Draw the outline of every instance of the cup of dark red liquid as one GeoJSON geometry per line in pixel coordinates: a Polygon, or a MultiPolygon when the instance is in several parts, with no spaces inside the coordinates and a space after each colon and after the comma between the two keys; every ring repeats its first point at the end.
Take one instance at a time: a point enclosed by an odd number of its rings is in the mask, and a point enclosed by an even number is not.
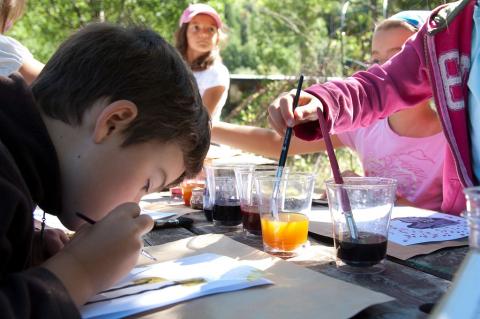
{"type": "MultiPolygon", "coordinates": [[[[239,167],[235,168],[235,173],[238,191],[239,191],[240,202],[243,230],[246,236],[262,236],[260,213],[259,208],[259,200],[254,179],[257,176],[275,176],[278,166],[274,164],[261,164],[248,167],[239,167]]],[[[284,168],[284,173],[288,174],[288,169],[284,168]]]]}
{"type": "Polygon", "coordinates": [[[204,210],[207,220],[212,221],[216,226],[235,227],[241,224],[241,217],[238,191],[236,183],[234,170],[239,167],[252,167],[254,164],[211,164],[204,167],[206,174],[206,193],[204,196],[204,210]]]}
{"type": "Polygon", "coordinates": [[[387,178],[373,177],[346,177],[343,184],[336,184],[334,180],[328,180],[326,183],[328,202],[333,224],[333,236],[336,255],[336,267],[341,271],[358,274],[371,274],[378,273],[384,270],[383,262],[387,253],[388,233],[391,213],[396,197],[396,180],[387,178]],[[348,218],[349,213],[345,211],[345,202],[342,203],[342,196],[344,201],[348,199],[352,218],[348,218]],[[352,219],[354,226],[355,230],[352,230],[352,219]]]}
{"type": "Polygon", "coordinates": [[[218,176],[214,178],[214,203],[212,215],[214,225],[228,227],[238,227],[242,222],[242,216],[240,206],[240,201],[236,181],[234,176],[218,176]]]}

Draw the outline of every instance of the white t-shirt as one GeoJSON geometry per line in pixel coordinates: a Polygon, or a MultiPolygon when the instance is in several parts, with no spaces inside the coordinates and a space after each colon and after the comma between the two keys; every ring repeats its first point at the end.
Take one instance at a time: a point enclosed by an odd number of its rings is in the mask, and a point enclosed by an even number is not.
{"type": "Polygon", "coordinates": [[[222,95],[222,96],[218,103],[212,116],[212,121],[219,121],[222,109],[225,104],[228,95],[229,85],[230,83],[229,72],[225,65],[221,62],[217,61],[207,69],[202,71],[194,71],[193,73],[197,82],[199,89],[200,95],[203,97],[205,91],[210,88],[220,86],[224,86],[225,90],[222,95]]]}
{"type": "Polygon", "coordinates": [[[25,60],[32,59],[32,55],[29,50],[16,40],[10,37],[0,34],[0,76],[8,76],[12,73],[18,71],[23,64],[25,60]]]}

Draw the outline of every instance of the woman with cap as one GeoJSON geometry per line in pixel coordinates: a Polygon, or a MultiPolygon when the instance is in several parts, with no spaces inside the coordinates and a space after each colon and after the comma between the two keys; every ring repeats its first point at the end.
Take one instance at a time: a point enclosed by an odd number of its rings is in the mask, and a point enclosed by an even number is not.
{"type": "Polygon", "coordinates": [[[219,52],[221,42],[225,36],[222,30],[223,25],[220,17],[216,11],[211,6],[204,4],[192,4],[185,9],[180,18],[179,24],[179,28],[175,33],[176,47],[192,70],[197,82],[202,99],[210,114],[213,121],[219,121],[221,112],[227,98],[230,80],[229,79],[229,71],[222,62],[219,52]]]}
{"type": "MultiPolygon", "coordinates": [[[[332,136],[334,147],[348,147],[357,152],[366,176],[390,177],[398,180],[397,204],[405,204],[428,209],[440,210],[442,199],[442,173],[444,157],[440,150],[447,145],[436,113],[430,106],[430,101],[425,101],[412,108],[401,111],[366,127],[332,136]]],[[[415,34],[428,17],[429,11],[404,11],[383,21],[376,26],[372,40],[372,63],[383,64],[399,51],[408,38],[415,34]]],[[[212,133],[212,141],[228,145],[269,157],[278,157],[281,149],[283,137],[277,134],[274,130],[237,125],[221,122],[213,124],[212,133]]],[[[313,153],[326,150],[323,140],[307,142],[293,136],[290,146],[289,155],[313,153]]]]}

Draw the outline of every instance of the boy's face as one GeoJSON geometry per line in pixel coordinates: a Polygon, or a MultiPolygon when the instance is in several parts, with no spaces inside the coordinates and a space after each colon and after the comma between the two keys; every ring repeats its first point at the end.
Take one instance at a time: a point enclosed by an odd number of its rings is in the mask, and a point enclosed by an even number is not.
{"type": "Polygon", "coordinates": [[[64,214],[60,218],[67,227],[76,229],[84,222],[75,217],[75,212],[80,212],[95,220],[99,220],[106,216],[112,209],[125,202],[139,202],[142,196],[155,191],[159,191],[165,186],[173,182],[184,172],[183,155],[179,146],[175,144],[145,143],[123,147],[107,147],[103,150],[99,150],[85,159],[82,171],[70,182],[72,187],[66,187],[64,197],[64,214]],[[67,220],[62,220],[63,216],[67,220]]]}

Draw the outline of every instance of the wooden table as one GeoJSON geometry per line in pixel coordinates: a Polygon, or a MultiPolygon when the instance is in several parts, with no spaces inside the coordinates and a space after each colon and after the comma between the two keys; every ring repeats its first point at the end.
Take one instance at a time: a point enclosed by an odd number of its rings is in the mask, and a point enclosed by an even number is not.
{"type": "MultiPolygon", "coordinates": [[[[449,287],[453,275],[463,259],[467,251],[467,247],[445,249],[428,255],[415,257],[406,261],[402,261],[394,258],[387,258],[385,265],[386,269],[383,273],[374,275],[355,275],[339,272],[335,266],[332,240],[311,234],[309,237],[311,244],[310,250],[315,253],[312,258],[291,261],[297,264],[338,279],[362,286],[395,297],[395,301],[372,306],[358,314],[353,318],[387,318],[392,319],[409,318],[424,318],[428,316],[424,309],[429,310],[432,303],[436,303],[449,287]]],[[[171,228],[155,230],[145,236],[145,245],[157,245],[197,235],[213,233],[218,234],[223,234],[242,243],[261,250],[262,246],[261,238],[247,237],[243,234],[241,227],[236,230],[227,230],[207,222],[202,211],[183,215],[194,220],[194,224],[188,228],[171,228]]]]}

